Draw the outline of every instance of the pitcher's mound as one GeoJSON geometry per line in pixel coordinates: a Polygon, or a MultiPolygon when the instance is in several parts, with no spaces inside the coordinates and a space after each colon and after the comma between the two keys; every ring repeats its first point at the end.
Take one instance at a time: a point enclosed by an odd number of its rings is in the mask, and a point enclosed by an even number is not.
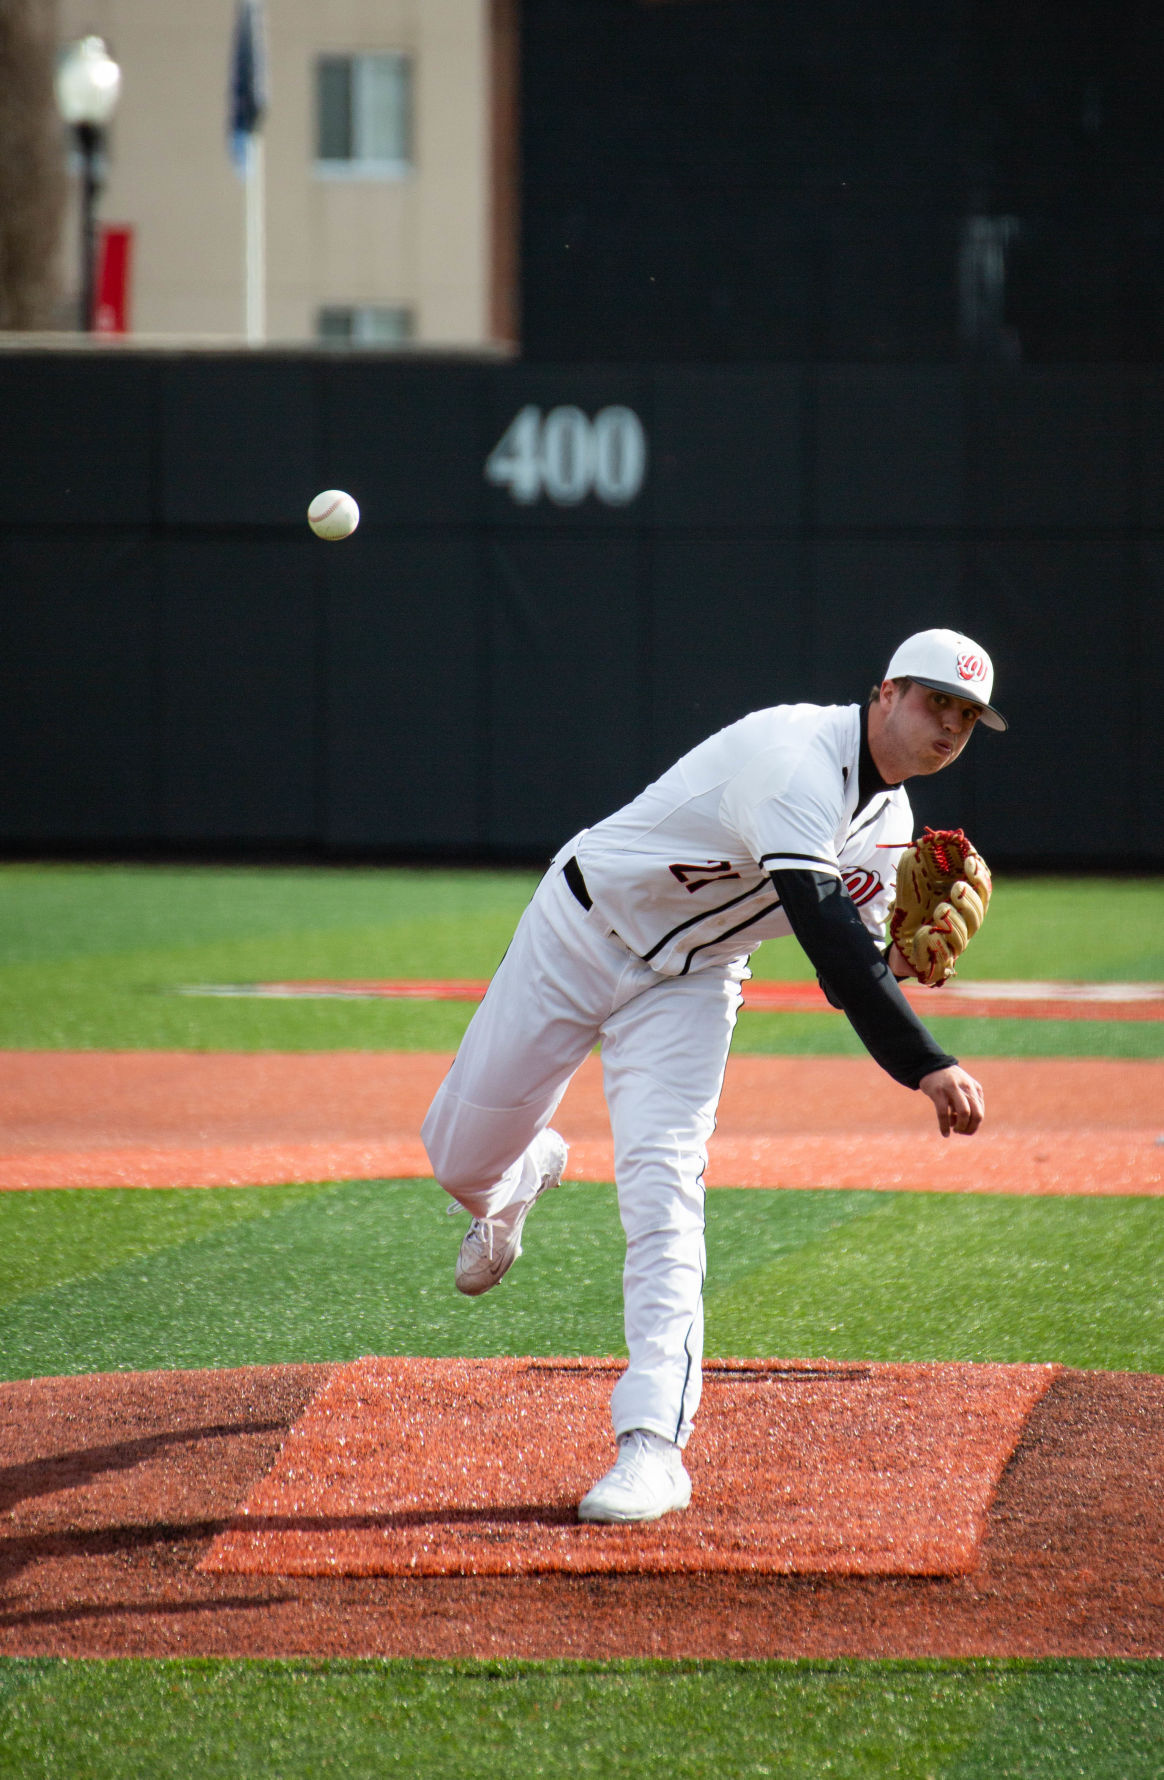
{"type": "Polygon", "coordinates": [[[853,1575],[956,1575],[974,1569],[991,1497],[1031,1410],[1056,1374],[1052,1366],[743,1361],[707,1362],[697,1429],[686,1455],[695,1488],[691,1509],[644,1526],[581,1526],[574,1511],[583,1492],[614,1460],[608,1400],[622,1363],[612,1360],[379,1358],[339,1366],[291,1430],[278,1460],[200,1563],[202,1571],[315,1576],[500,1575],[550,1571],[660,1573],[721,1571],[853,1575]]]}

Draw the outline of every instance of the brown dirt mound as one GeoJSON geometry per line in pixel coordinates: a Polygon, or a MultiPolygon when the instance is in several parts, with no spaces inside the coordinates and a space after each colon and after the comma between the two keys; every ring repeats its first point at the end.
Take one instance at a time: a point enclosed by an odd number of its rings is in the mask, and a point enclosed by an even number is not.
{"type": "Polygon", "coordinates": [[[989,1507],[977,1568],[956,1578],[744,1575],[537,1575],[506,1578],[288,1577],[206,1574],[198,1563],[276,1459],[290,1429],[335,1369],[291,1367],[37,1380],[0,1385],[0,1652],[17,1655],[351,1655],[583,1657],[1026,1656],[1164,1657],[1164,1499],[1156,1484],[1164,1469],[1164,1378],[1061,1371],[1034,1407],[989,1507]]]}
{"type": "MultiPolygon", "coordinates": [[[[284,1181],[429,1175],[429,1165],[417,1134],[423,1114],[451,1059],[422,1053],[245,1054],[0,1052],[0,1187],[236,1185],[284,1181]]],[[[1164,1149],[1155,1109],[1164,1105],[1164,1060],[1014,1060],[974,1063],[987,1092],[988,1123],[973,1140],[941,1140],[925,1097],[898,1089],[867,1059],[734,1057],[729,1064],[708,1171],[709,1185],[1060,1193],[1164,1194],[1164,1149]]],[[[612,1179],[613,1154],[598,1059],[590,1058],[578,1074],[560,1110],[559,1123],[571,1146],[569,1178],[612,1179]]]]}
{"type": "Polygon", "coordinates": [[[233,1527],[218,1537],[200,1566],[205,1571],[294,1575],[501,1575],[551,1572],[955,1574],[974,1568],[991,1495],[1030,1410],[1052,1380],[1052,1367],[712,1361],[705,1372],[703,1401],[687,1457],[695,1488],[691,1509],[633,1529],[579,1525],[575,1504],[613,1460],[607,1404],[622,1363],[612,1360],[366,1359],[339,1367],[293,1429],[275,1467],[250,1495],[233,1527]]]}

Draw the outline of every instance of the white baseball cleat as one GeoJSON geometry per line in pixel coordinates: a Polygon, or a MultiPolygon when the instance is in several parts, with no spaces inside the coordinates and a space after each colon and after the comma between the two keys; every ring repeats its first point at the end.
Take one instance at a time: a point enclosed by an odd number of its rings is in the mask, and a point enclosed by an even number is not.
{"type": "Polygon", "coordinates": [[[682,1463],[680,1447],[660,1436],[643,1430],[634,1430],[620,1437],[617,1463],[583,1498],[577,1510],[580,1521],[611,1523],[652,1521],[689,1505],[692,1491],[691,1480],[682,1463]]]}
{"type": "Polygon", "coordinates": [[[567,1145],[556,1131],[546,1128],[534,1141],[527,1153],[538,1175],[538,1184],[533,1194],[506,1207],[492,1220],[474,1219],[462,1242],[456,1263],[455,1284],[459,1291],[468,1296],[481,1295],[495,1286],[522,1252],[521,1235],[525,1220],[538,1198],[559,1184],[567,1160],[567,1145]]]}

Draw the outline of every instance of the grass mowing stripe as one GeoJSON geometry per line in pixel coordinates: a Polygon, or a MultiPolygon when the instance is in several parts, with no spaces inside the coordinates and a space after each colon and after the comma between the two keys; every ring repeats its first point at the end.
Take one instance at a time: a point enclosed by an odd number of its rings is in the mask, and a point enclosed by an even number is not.
{"type": "Polygon", "coordinates": [[[1164,1230],[1164,1202],[1158,1199],[1037,1196],[891,1194],[862,1218],[820,1236],[811,1246],[762,1264],[719,1290],[712,1258],[706,1305],[708,1351],[746,1355],[775,1354],[884,1360],[1055,1361],[1080,1367],[1164,1371],[1164,1284],[1158,1262],[1164,1230]]]}
{"type": "Polygon", "coordinates": [[[4,1259],[0,1285],[0,1307],[27,1296],[103,1273],[126,1263],[193,1240],[205,1232],[269,1214],[271,1210],[307,1200],[323,1189],[318,1186],[295,1185],[261,1190],[223,1188],[210,1193],[152,1188],[144,1199],[142,1189],[28,1191],[7,1193],[0,1201],[0,1227],[4,1259]]]}
{"type": "Polygon", "coordinates": [[[431,944],[438,929],[457,950],[478,948],[485,959],[497,930],[505,942],[537,880],[537,872],[487,869],[318,867],[0,864],[0,966],[105,956],[116,966],[120,958],[143,951],[263,942],[292,959],[304,946],[322,948],[326,958],[339,958],[350,945],[374,945],[397,965],[414,954],[418,931],[431,944]]]}
{"type": "MultiPolygon", "coordinates": [[[[267,1201],[263,1215],[108,1270],[74,1285],[30,1294],[0,1312],[0,1348],[7,1377],[102,1370],[205,1367],[354,1358],[366,1353],[460,1354],[621,1352],[621,1238],[613,1189],[580,1182],[538,1208],[538,1239],[523,1258],[521,1289],[470,1302],[454,1291],[451,1272],[466,1221],[446,1218],[447,1199],[432,1182],[357,1182],[324,1186],[303,1202],[267,1201]]],[[[139,1216],[149,1216],[148,1195],[140,1195],[139,1216]]]]}
{"type": "MultiPolygon", "coordinates": [[[[451,1288],[453,1259],[465,1225],[445,1217],[446,1199],[429,1183],[355,1182],[296,1189],[214,1189],[184,1194],[51,1192],[0,1197],[0,1239],[15,1227],[24,1239],[12,1247],[44,1272],[60,1268],[63,1284],[26,1292],[0,1312],[0,1346],[7,1376],[355,1358],[364,1353],[623,1353],[621,1278],[623,1240],[612,1187],[577,1182],[541,1203],[521,1265],[501,1291],[468,1302],[451,1288]],[[70,1216],[84,1214],[86,1241],[109,1261],[85,1279],[76,1276],[70,1216]],[[43,1201],[44,1215],[30,1216],[22,1200],[43,1201]],[[240,1210],[250,1206],[250,1221],[240,1230],[240,1210]]],[[[711,1194],[708,1220],[717,1273],[725,1284],[760,1260],[770,1261],[875,1208],[879,1195],[860,1192],[761,1194],[711,1194]]]]}
{"type": "MultiPolygon", "coordinates": [[[[452,1266],[465,1221],[445,1218],[446,1199],[431,1182],[356,1182],[301,1188],[208,1189],[169,1197],[190,1207],[185,1236],[175,1206],[148,1192],[36,1195],[68,1204],[42,1225],[47,1253],[53,1227],[64,1239],[65,1281],[25,1293],[0,1309],[4,1376],[349,1359],[368,1353],[451,1355],[622,1353],[622,1239],[612,1187],[577,1182],[539,1204],[522,1260],[498,1290],[478,1300],[464,1300],[452,1288],[452,1266]],[[92,1246],[122,1258],[82,1278],[68,1239],[67,1206],[82,1203],[92,1246]]],[[[714,1354],[886,1359],[1051,1360],[1082,1366],[1164,1371],[1164,1292],[1157,1263],[1164,1218],[1160,1200],[721,1190],[708,1194],[707,1352],[714,1354]]],[[[0,1195],[0,1252],[14,1211],[23,1216],[28,1195],[0,1195]]]]}
{"type": "Polygon", "coordinates": [[[1065,1662],[1009,1665],[1008,1683],[976,1735],[941,1780],[1093,1780],[1142,1780],[1161,1774],[1164,1745],[1164,1664],[1157,1662],[1065,1662]]]}
{"type": "Polygon", "coordinates": [[[195,1660],[13,1663],[0,1663],[0,1764],[21,1776],[71,1775],[71,1780],[137,1780],[138,1776],[306,1777],[331,1772],[353,1777],[398,1773],[459,1780],[466,1772],[490,1780],[542,1775],[635,1773],[649,1780],[778,1775],[787,1780],[869,1780],[892,1773],[899,1780],[1037,1780],[1157,1780],[1161,1663],[916,1662],[582,1663],[195,1660]],[[5,1685],[5,1669],[19,1670],[19,1686],[5,1685]]]}
{"type": "Polygon", "coordinates": [[[882,1196],[876,1191],[822,1190],[813,1192],[742,1189],[717,1189],[706,1194],[706,1242],[708,1253],[708,1279],[713,1289],[721,1293],[749,1279],[755,1273],[817,1243],[827,1243],[838,1229],[875,1212],[882,1196]]]}

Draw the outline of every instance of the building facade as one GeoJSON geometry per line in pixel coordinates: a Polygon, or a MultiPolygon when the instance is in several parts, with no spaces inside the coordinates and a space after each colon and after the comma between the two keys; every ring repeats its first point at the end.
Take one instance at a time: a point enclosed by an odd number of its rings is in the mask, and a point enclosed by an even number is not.
{"type": "MultiPolygon", "coordinates": [[[[509,345],[514,333],[508,253],[500,232],[506,227],[506,194],[494,192],[508,125],[498,126],[498,35],[506,10],[492,0],[266,0],[265,30],[269,101],[263,136],[265,337],[273,342],[343,341],[456,349],[509,345]]],[[[132,231],[129,328],[133,336],[240,339],[246,330],[246,188],[228,145],[228,94],[236,0],[58,0],[60,42],[99,33],[122,68],[121,99],[111,128],[99,220],[132,231]]],[[[80,275],[75,215],[61,240],[66,322],[80,275]]]]}

